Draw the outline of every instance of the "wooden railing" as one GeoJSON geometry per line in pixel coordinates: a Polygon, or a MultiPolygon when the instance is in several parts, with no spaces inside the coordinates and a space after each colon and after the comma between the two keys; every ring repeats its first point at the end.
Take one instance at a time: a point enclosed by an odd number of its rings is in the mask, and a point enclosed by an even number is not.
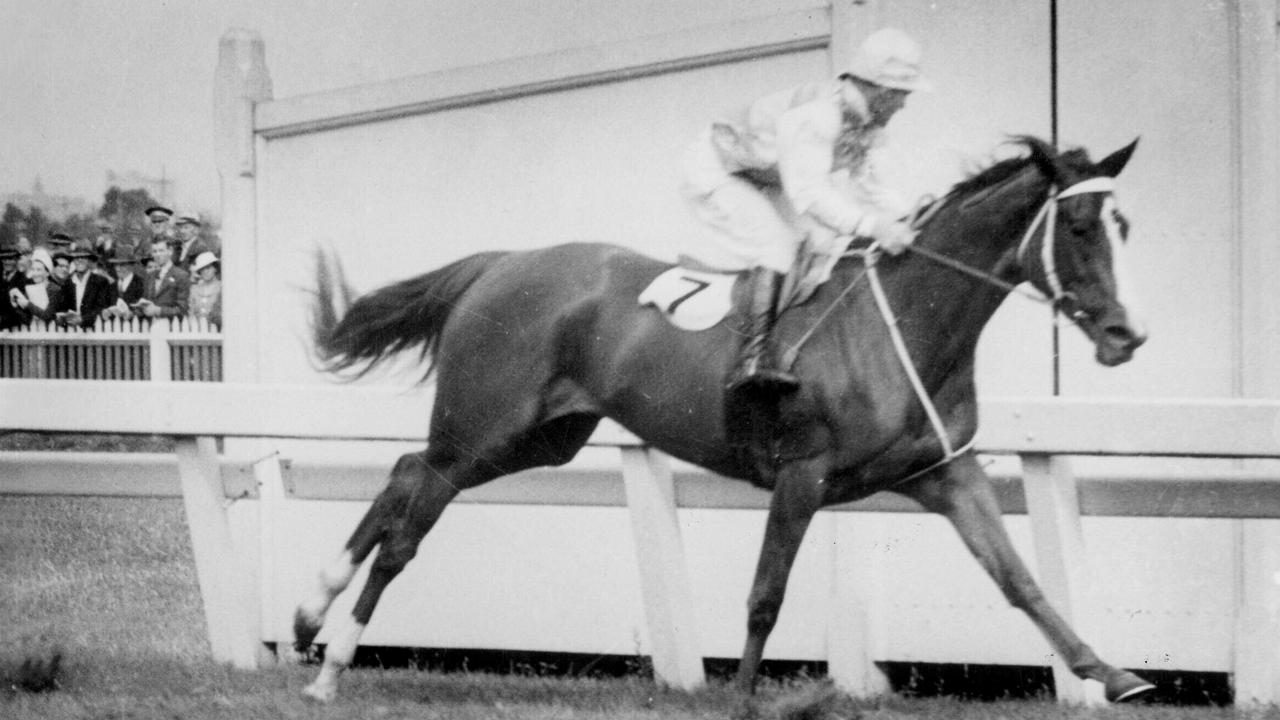
{"type": "Polygon", "coordinates": [[[0,378],[97,380],[222,381],[222,331],[205,319],[179,318],[153,320],[100,318],[91,329],[61,326],[36,320],[29,326],[0,332],[0,378]]]}

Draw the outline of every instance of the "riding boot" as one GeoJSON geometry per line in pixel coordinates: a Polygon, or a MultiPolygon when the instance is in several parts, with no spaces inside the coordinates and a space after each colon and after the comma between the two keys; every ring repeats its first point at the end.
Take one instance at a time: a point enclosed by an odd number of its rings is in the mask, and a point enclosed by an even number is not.
{"type": "Polygon", "coordinates": [[[795,391],[799,386],[799,381],[794,375],[778,367],[771,340],[777,310],[776,306],[783,277],[774,271],[762,267],[752,269],[749,279],[746,333],[741,344],[736,365],[727,382],[727,388],[730,393],[748,390],[779,395],[795,391]]]}

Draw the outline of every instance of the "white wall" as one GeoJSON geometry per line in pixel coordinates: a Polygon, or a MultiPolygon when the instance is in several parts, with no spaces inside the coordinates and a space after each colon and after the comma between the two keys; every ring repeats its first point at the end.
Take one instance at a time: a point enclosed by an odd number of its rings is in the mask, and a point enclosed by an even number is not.
{"type": "MultiPolygon", "coordinates": [[[[531,247],[583,237],[622,243],[668,259],[704,233],[683,209],[675,188],[679,152],[706,120],[761,93],[830,72],[827,54],[817,49],[261,142],[260,169],[264,382],[318,381],[305,362],[301,334],[311,243],[329,241],[341,252],[356,286],[366,290],[482,249],[531,247]]],[[[1069,394],[1228,395],[1238,386],[1237,227],[1232,201],[1236,170],[1231,4],[1179,0],[1175,9],[1154,0],[1144,3],[1058,2],[1060,127],[1063,142],[1085,144],[1098,159],[1141,134],[1142,146],[1120,181],[1120,203],[1135,224],[1131,244],[1153,338],[1128,367],[1103,370],[1073,328],[1063,328],[1063,388],[1069,394]]],[[[452,508],[375,618],[366,641],[467,646],[484,634],[486,646],[633,653],[641,618],[628,538],[617,509],[463,507],[452,508]],[[563,611],[582,635],[551,619],[563,611]]],[[[848,12],[861,31],[885,22],[899,25],[923,39],[937,93],[915,96],[895,123],[898,180],[907,191],[941,193],[1009,133],[1050,134],[1049,4],[1007,0],[974,5],[905,0],[856,6],[848,12]]],[[[819,522],[810,536],[770,656],[824,657],[820,636],[841,525],[856,523],[878,573],[865,581],[886,619],[879,627],[882,659],[954,661],[1043,662],[1045,647],[1022,616],[1008,608],[941,520],[920,516],[874,515],[819,522]]],[[[1113,661],[1134,667],[1225,670],[1229,651],[1234,525],[1229,521],[1087,519],[1086,540],[1096,552],[1106,610],[1089,636],[1113,661]]],[[[683,513],[709,654],[736,656],[743,635],[745,594],[763,526],[760,513],[687,511],[683,513]]],[[[663,32],[731,17],[731,3],[718,3],[694,17],[677,12],[613,18],[598,5],[561,2],[508,48],[494,48],[476,28],[460,28],[448,54],[460,64],[498,59],[512,47],[538,52],[663,32]],[[557,14],[584,11],[581,26],[557,14]]],[[[1044,309],[1013,297],[997,316],[980,346],[979,387],[989,394],[1047,394],[1053,385],[1050,330],[1044,309]]],[[[309,506],[289,540],[286,585],[303,582],[353,528],[360,506],[309,506]]],[[[285,632],[293,594],[281,592],[279,632],[285,632]]],[[[1027,546],[1023,519],[1010,521],[1021,546],[1027,546]]]]}

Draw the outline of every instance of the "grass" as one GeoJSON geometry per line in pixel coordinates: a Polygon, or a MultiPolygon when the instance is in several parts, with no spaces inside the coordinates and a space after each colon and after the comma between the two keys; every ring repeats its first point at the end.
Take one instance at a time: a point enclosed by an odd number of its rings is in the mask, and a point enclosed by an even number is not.
{"type": "Polygon", "coordinates": [[[175,446],[173,438],[168,436],[107,434],[35,432],[19,431],[0,432],[0,451],[59,451],[82,452],[147,452],[152,453],[173,452],[175,446]]]}
{"type": "MultiPolygon", "coordinates": [[[[600,720],[726,718],[738,703],[721,682],[697,693],[664,690],[645,677],[591,678],[528,674],[504,675],[475,672],[436,673],[407,669],[356,668],[345,675],[339,701],[323,708],[302,702],[299,692],[315,675],[314,667],[278,666],[250,674],[210,663],[180,500],[0,497],[0,718],[185,718],[447,718],[454,720],[501,718],[600,720]],[[56,691],[35,694],[14,689],[23,659],[48,657],[60,650],[64,665],[56,691]]],[[[1149,705],[1092,710],[1062,707],[1045,700],[979,702],[940,698],[892,698],[857,702],[833,692],[822,680],[795,677],[766,682],[758,704],[761,718],[896,720],[927,718],[1038,720],[1086,718],[1102,720],[1180,720],[1248,717],[1280,719],[1280,710],[1241,714],[1226,708],[1149,705]]]]}

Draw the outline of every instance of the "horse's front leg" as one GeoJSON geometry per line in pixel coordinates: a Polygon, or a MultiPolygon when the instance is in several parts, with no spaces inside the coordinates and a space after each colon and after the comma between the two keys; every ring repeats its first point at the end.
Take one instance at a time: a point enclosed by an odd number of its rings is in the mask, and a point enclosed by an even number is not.
{"type": "Polygon", "coordinates": [[[753,693],[765,644],[776,623],[783,600],[789,575],[803,537],[815,513],[821,506],[824,477],[827,471],[826,460],[808,459],[786,463],[777,478],[768,515],[764,540],[748,602],[747,637],[735,684],[746,693],[753,693]]]}
{"type": "Polygon", "coordinates": [[[1129,699],[1153,689],[1152,685],[1133,674],[1105,663],[1080,638],[1051,605],[1013,547],[1005,529],[999,506],[988,477],[970,452],[932,473],[899,487],[895,491],[914,498],[927,508],[948,518],[979,562],[995,581],[1011,604],[1026,613],[1078,677],[1100,681],[1105,685],[1107,699],[1113,702],[1129,699]]]}

